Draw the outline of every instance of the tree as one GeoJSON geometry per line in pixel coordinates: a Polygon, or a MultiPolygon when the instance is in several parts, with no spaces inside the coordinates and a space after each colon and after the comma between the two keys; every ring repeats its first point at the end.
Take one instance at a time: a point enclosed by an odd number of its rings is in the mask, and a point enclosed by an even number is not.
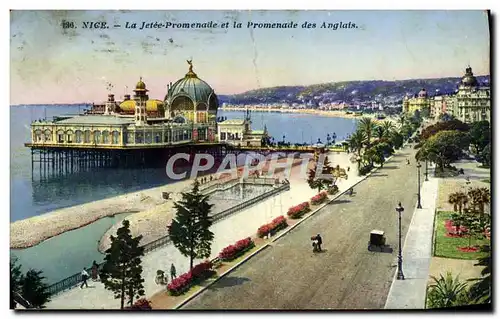
{"type": "Polygon", "coordinates": [[[356,130],[351,136],[348,140],[349,144],[349,147],[360,156],[364,141],[365,141],[366,137],[363,131],[359,130],[356,130]]]}
{"type": "Polygon", "coordinates": [[[446,276],[440,275],[439,279],[434,276],[431,276],[433,283],[428,287],[430,288],[427,295],[427,304],[428,308],[445,308],[450,307],[459,306],[464,304],[466,299],[467,285],[466,283],[460,282],[457,275],[454,279],[451,272],[447,272],[446,276]]]}
{"type": "Polygon", "coordinates": [[[323,189],[327,188],[331,183],[332,179],[330,176],[333,170],[327,156],[324,157],[324,161],[322,167],[322,176],[316,176],[317,174],[318,163],[322,158],[319,153],[315,153],[314,158],[313,166],[308,173],[308,182],[309,186],[313,189],[318,189],[318,194],[323,189]],[[328,178],[323,177],[325,176],[329,176],[328,178]]]}
{"type": "Polygon", "coordinates": [[[211,246],[214,236],[210,229],[213,223],[210,214],[213,205],[208,202],[208,196],[199,192],[199,182],[195,179],[191,192],[187,193],[182,193],[182,200],[174,204],[176,211],[176,215],[168,229],[169,236],[176,248],[186,257],[190,258],[190,268],[192,271],[194,259],[208,258],[211,253],[211,246]]]}
{"type": "Polygon", "coordinates": [[[466,234],[469,240],[467,248],[471,248],[472,246],[472,239],[482,235],[484,232],[484,227],[481,227],[480,223],[477,218],[473,215],[469,213],[465,214],[464,213],[464,218],[462,222],[463,224],[467,229],[467,230],[466,234]]]}
{"type": "Polygon", "coordinates": [[[346,170],[338,165],[330,171],[333,178],[330,185],[332,187],[336,187],[336,184],[339,179],[348,179],[348,176],[346,170]]]}
{"type": "Polygon", "coordinates": [[[23,277],[21,270],[21,265],[17,265],[17,258],[11,258],[10,263],[10,309],[16,309],[15,293],[19,292],[21,289],[23,277]]]}
{"type": "Polygon", "coordinates": [[[122,227],[117,230],[117,236],[110,236],[111,244],[105,253],[104,264],[100,274],[101,281],[104,283],[106,289],[110,290],[114,293],[114,297],[120,300],[121,309],[124,309],[125,297],[128,297],[128,305],[133,306],[134,297],[138,298],[145,295],[143,283],[141,259],[144,255],[144,248],[139,246],[142,235],[133,238],[130,232],[130,224],[128,220],[123,220],[122,227]]]}
{"type": "Polygon", "coordinates": [[[457,212],[458,210],[459,214],[462,214],[462,209],[467,206],[466,205],[468,202],[468,197],[466,193],[459,191],[460,192],[455,192],[450,194],[448,200],[449,203],[454,205],[454,211],[457,212]]]}
{"type": "Polygon", "coordinates": [[[387,139],[390,139],[395,131],[395,126],[393,122],[391,121],[387,121],[387,120],[383,122],[382,123],[380,127],[383,129],[384,135],[383,137],[387,139]]]}
{"type": "Polygon", "coordinates": [[[10,261],[11,289],[10,292],[10,305],[11,309],[15,309],[16,305],[16,301],[20,299],[24,302],[23,307],[44,308],[44,304],[50,301],[50,294],[47,290],[48,286],[45,282],[45,278],[42,274],[42,271],[31,269],[25,274],[22,273],[21,266],[17,264],[17,258],[13,257],[10,261]]]}
{"type": "Polygon", "coordinates": [[[44,308],[44,304],[49,301],[50,294],[47,290],[48,286],[44,281],[45,277],[42,275],[42,271],[38,271],[33,269],[29,269],[23,277],[22,283],[21,294],[26,300],[30,302],[33,307],[38,308],[44,308]]]}
{"type": "Polygon", "coordinates": [[[429,107],[425,107],[421,110],[420,115],[423,118],[429,118],[430,116],[430,109],[429,107]]]}
{"type": "Polygon", "coordinates": [[[452,162],[461,158],[463,154],[463,150],[467,148],[469,144],[469,139],[467,134],[459,131],[440,131],[428,139],[422,146],[419,156],[423,156],[437,164],[441,172],[444,172],[444,167],[452,162]]]}
{"type": "Polygon", "coordinates": [[[438,116],[438,120],[442,122],[447,121],[454,120],[455,118],[454,116],[447,113],[443,113],[438,116]]]}
{"type": "Polygon", "coordinates": [[[474,211],[478,213],[480,217],[480,221],[482,227],[484,223],[484,219],[485,205],[490,203],[491,197],[490,190],[487,188],[483,187],[481,188],[474,188],[469,190],[468,195],[474,211]]]}
{"type": "Polygon", "coordinates": [[[492,266],[491,259],[491,249],[489,245],[483,245],[480,251],[486,254],[482,257],[478,258],[478,263],[475,264],[475,266],[480,266],[485,268],[481,272],[481,278],[472,279],[472,281],[477,281],[473,284],[472,284],[469,290],[469,298],[473,300],[474,303],[480,304],[487,303],[491,303],[491,283],[492,285],[491,270],[492,266]]]}
{"type": "Polygon", "coordinates": [[[469,133],[471,145],[473,145],[476,154],[480,152],[490,143],[491,137],[490,125],[488,121],[480,121],[472,124],[469,133]]]}
{"type": "Polygon", "coordinates": [[[469,132],[469,125],[458,120],[454,119],[449,121],[441,122],[431,125],[422,130],[420,137],[422,140],[426,140],[439,132],[444,131],[452,131],[469,132]]]}
{"type": "Polygon", "coordinates": [[[371,144],[371,138],[373,134],[376,129],[376,125],[372,118],[364,117],[366,118],[364,118],[360,120],[358,129],[363,132],[366,138],[366,139],[365,143],[367,148],[369,148],[371,144]]]}
{"type": "Polygon", "coordinates": [[[385,159],[382,150],[378,147],[373,147],[368,149],[367,149],[363,155],[363,160],[369,164],[369,166],[373,166],[373,162],[374,163],[380,164],[382,167],[385,159]]]}
{"type": "Polygon", "coordinates": [[[396,131],[392,132],[389,138],[389,142],[393,147],[395,149],[399,149],[403,144],[404,143],[404,139],[402,135],[398,132],[394,132],[396,131]]]}
{"type": "Polygon", "coordinates": [[[486,167],[490,167],[491,163],[491,142],[487,144],[487,145],[482,151],[478,157],[478,160],[486,167]]]}

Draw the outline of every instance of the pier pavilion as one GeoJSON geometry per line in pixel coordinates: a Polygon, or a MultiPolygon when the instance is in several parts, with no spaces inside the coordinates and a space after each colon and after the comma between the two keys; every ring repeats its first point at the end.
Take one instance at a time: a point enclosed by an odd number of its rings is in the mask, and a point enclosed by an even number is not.
{"type": "MultiPolygon", "coordinates": [[[[74,116],[58,116],[51,120],[39,120],[31,123],[31,142],[24,144],[32,150],[32,163],[38,162],[41,169],[46,166],[55,170],[72,171],[76,168],[103,166],[108,167],[164,166],[169,157],[178,152],[197,153],[209,153],[217,157],[234,151],[235,144],[228,150],[229,143],[226,134],[222,140],[218,126],[227,127],[233,120],[217,123],[217,113],[219,102],[214,90],[193,71],[192,61],[188,61],[189,69],[186,75],[174,83],[169,83],[167,93],[163,101],[150,99],[146,85],[141,78],[136,84],[132,98],[127,93],[121,102],[115,100],[114,94],[109,94],[106,102],[103,106],[96,105],[86,114],[74,116]]],[[[263,131],[252,131],[250,127],[249,112],[243,121],[245,129],[241,136],[242,145],[260,146],[263,131]]]]}

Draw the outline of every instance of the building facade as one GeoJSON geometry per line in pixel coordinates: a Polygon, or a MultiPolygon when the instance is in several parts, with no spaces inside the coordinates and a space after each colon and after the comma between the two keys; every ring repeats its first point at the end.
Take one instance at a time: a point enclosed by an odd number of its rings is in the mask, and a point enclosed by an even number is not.
{"type": "Polygon", "coordinates": [[[407,96],[403,99],[403,112],[407,114],[413,115],[417,109],[421,112],[425,109],[430,111],[431,113],[432,98],[429,97],[427,91],[423,88],[418,94],[417,96],[411,98],[407,96]]]}
{"type": "Polygon", "coordinates": [[[455,96],[456,102],[454,116],[461,121],[467,123],[471,123],[479,121],[491,121],[491,103],[490,88],[489,86],[481,85],[477,80],[472,71],[470,65],[466,70],[466,72],[460,83],[457,94],[455,96]]]}
{"type": "Polygon", "coordinates": [[[445,113],[454,117],[465,123],[471,123],[484,120],[491,121],[491,103],[490,86],[481,84],[474,75],[470,66],[467,67],[464,75],[460,82],[456,93],[452,95],[441,95],[430,98],[424,88],[420,91],[417,97],[413,98],[405,97],[403,101],[403,112],[412,115],[417,109],[421,110],[426,107],[429,107],[430,117],[436,119],[441,115],[445,113]]]}

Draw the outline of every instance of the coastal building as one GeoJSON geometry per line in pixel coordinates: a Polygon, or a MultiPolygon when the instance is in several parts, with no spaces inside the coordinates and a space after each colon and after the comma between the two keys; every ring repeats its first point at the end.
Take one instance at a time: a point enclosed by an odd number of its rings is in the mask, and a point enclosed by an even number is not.
{"type": "Polygon", "coordinates": [[[490,86],[480,84],[476,77],[474,75],[470,66],[466,68],[465,74],[462,78],[455,94],[438,96],[434,97],[433,103],[431,109],[431,118],[438,119],[441,114],[449,114],[463,122],[467,123],[471,123],[484,120],[489,121],[491,120],[491,105],[490,86]]]}
{"type": "Polygon", "coordinates": [[[455,95],[456,103],[453,114],[456,118],[466,123],[471,123],[484,120],[491,121],[491,111],[490,113],[491,104],[490,87],[479,83],[477,79],[474,75],[470,66],[466,68],[465,74],[460,83],[457,94],[455,95]]]}
{"type": "Polygon", "coordinates": [[[209,143],[218,142],[219,136],[224,135],[222,141],[230,143],[234,140],[238,139],[246,145],[259,145],[264,131],[252,131],[249,119],[237,120],[230,120],[219,123],[224,129],[218,134],[217,112],[219,105],[217,96],[212,88],[194,73],[192,62],[188,61],[189,69],[187,74],[173,84],[169,83],[167,93],[163,101],[149,98],[149,91],[141,78],[136,84],[133,97],[126,94],[121,102],[116,101],[114,95],[110,93],[106,102],[102,105],[98,105],[86,114],[74,116],[60,116],[50,120],[41,120],[31,123],[31,142],[27,146],[39,148],[92,149],[142,149],[171,147],[202,142],[209,143]],[[243,130],[238,131],[238,135],[228,135],[232,132],[236,133],[231,121],[242,123],[243,130]]]}
{"type": "Polygon", "coordinates": [[[430,110],[432,102],[432,100],[429,96],[426,90],[423,88],[417,95],[417,96],[410,98],[407,95],[403,100],[403,112],[410,115],[414,114],[417,109],[421,112],[425,109],[430,110]]]}
{"type": "Polygon", "coordinates": [[[263,130],[252,130],[251,127],[250,111],[248,109],[244,119],[231,119],[223,121],[218,123],[218,137],[219,141],[225,143],[237,146],[262,146],[262,139],[268,136],[267,128],[265,126],[263,130]]]}

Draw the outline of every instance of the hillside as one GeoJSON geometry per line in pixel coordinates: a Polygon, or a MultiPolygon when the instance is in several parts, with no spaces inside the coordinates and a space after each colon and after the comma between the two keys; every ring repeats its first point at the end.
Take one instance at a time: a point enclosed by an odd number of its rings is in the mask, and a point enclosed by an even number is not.
{"type": "MultiPolygon", "coordinates": [[[[307,104],[311,107],[318,106],[319,102],[326,103],[339,103],[344,102],[350,104],[361,103],[375,101],[385,103],[399,103],[406,94],[415,95],[424,87],[430,95],[450,94],[454,92],[457,88],[461,78],[456,77],[452,78],[418,79],[391,81],[357,81],[337,82],[304,86],[283,86],[259,89],[245,92],[240,94],[219,96],[220,104],[224,103],[236,105],[251,104],[263,104],[286,103],[291,104],[295,103],[302,104],[307,104]]],[[[489,83],[489,76],[477,76],[479,83],[489,83]]]]}

